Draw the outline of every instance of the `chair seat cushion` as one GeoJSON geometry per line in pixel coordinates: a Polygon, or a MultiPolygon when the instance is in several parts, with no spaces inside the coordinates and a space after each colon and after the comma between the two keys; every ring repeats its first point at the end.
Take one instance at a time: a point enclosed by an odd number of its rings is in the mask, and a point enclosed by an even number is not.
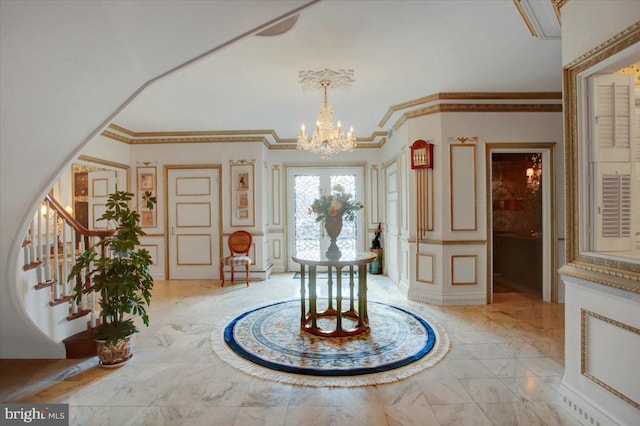
{"type": "Polygon", "coordinates": [[[249,256],[243,255],[235,255],[233,256],[229,256],[223,259],[223,261],[224,265],[233,266],[239,266],[244,265],[248,262],[250,264],[252,260],[249,256]]]}

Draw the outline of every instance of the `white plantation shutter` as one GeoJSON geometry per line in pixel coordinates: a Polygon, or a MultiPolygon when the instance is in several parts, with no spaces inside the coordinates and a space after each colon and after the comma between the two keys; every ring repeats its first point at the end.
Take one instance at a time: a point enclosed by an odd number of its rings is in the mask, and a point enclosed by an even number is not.
{"type": "Polygon", "coordinates": [[[606,252],[635,250],[640,241],[640,229],[638,212],[640,208],[640,175],[635,165],[640,161],[640,143],[636,129],[639,119],[636,113],[635,102],[635,91],[632,75],[620,74],[612,74],[593,77],[591,87],[591,112],[593,119],[591,156],[590,160],[593,179],[595,186],[592,196],[592,210],[594,214],[594,227],[591,238],[593,250],[606,252]]]}
{"type": "Polygon", "coordinates": [[[634,95],[633,76],[625,74],[613,74],[593,77],[592,92],[593,108],[592,108],[594,128],[592,133],[593,137],[593,160],[599,162],[626,162],[630,161],[630,155],[632,128],[634,119],[634,95]]]}
{"type": "Polygon", "coordinates": [[[596,167],[596,176],[598,200],[596,207],[595,250],[600,251],[627,251],[632,250],[632,204],[631,181],[631,163],[598,163],[596,167]]]}

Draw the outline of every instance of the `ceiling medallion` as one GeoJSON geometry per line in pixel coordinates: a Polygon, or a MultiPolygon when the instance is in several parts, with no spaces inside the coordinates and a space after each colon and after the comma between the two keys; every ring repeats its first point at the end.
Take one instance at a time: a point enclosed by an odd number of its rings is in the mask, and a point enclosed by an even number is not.
{"type": "Polygon", "coordinates": [[[320,71],[299,71],[299,81],[304,90],[322,88],[324,93],[324,101],[319,111],[315,129],[311,137],[306,136],[304,123],[302,124],[297,141],[297,148],[319,154],[322,159],[330,159],[333,154],[342,151],[353,151],[356,145],[356,140],[352,126],[346,135],[343,131],[339,120],[334,130],[333,117],[334,111],[332,106],[328,103],[327,92],[328,86],[339,88],[350,88],[354,81],[353,70],[342,70],[334,71],[326,68],[320,71]]]}

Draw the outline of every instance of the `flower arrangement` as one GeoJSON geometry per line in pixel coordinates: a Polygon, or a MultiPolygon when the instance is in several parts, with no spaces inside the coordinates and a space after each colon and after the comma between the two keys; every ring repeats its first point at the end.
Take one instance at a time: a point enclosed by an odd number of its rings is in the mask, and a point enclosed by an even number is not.
{"type": "Polygon", "coordinates": [[[353,199],[353,195],[345,192],[343,185],[336,184],[333,188],[332,193],[328,194],[323,194],[319,199],[315,199],[310,208],[309,214],[316,214],[316,222],[325,222],[328,217],[341,216],[348,221],[354,220],[356,211],[364,207],[362,203],[353,199]]]}

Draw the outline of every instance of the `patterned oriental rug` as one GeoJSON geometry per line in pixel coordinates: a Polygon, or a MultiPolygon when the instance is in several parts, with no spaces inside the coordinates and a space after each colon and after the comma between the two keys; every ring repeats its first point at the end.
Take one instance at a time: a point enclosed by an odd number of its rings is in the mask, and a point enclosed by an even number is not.
{"type": "MultiPolygon", "coordinates": [[[[300,300],[292,300],[273,303],[248,310],[230,317],[211,337],[214,352],[227,363],[244,372],[263,379],[305,386],[351,387],[389,383],[403,379],[434,365],[446,355],[450,345],[448,335],[438,323],[399,307],[377,302],[369,301],[368,305],[370,333],[352,337],[336,338],[316,337],[300,330],[300,300]]],[[[318,325],[325,329],[334,329],[335,318],[318,318],[318,325]]],[[[323,310],[328,302],[324,300],[318,300],[318,311],[323,310]]],[[[349,328],[349,318],[343,317],[343,328],[349,328]]]]}

